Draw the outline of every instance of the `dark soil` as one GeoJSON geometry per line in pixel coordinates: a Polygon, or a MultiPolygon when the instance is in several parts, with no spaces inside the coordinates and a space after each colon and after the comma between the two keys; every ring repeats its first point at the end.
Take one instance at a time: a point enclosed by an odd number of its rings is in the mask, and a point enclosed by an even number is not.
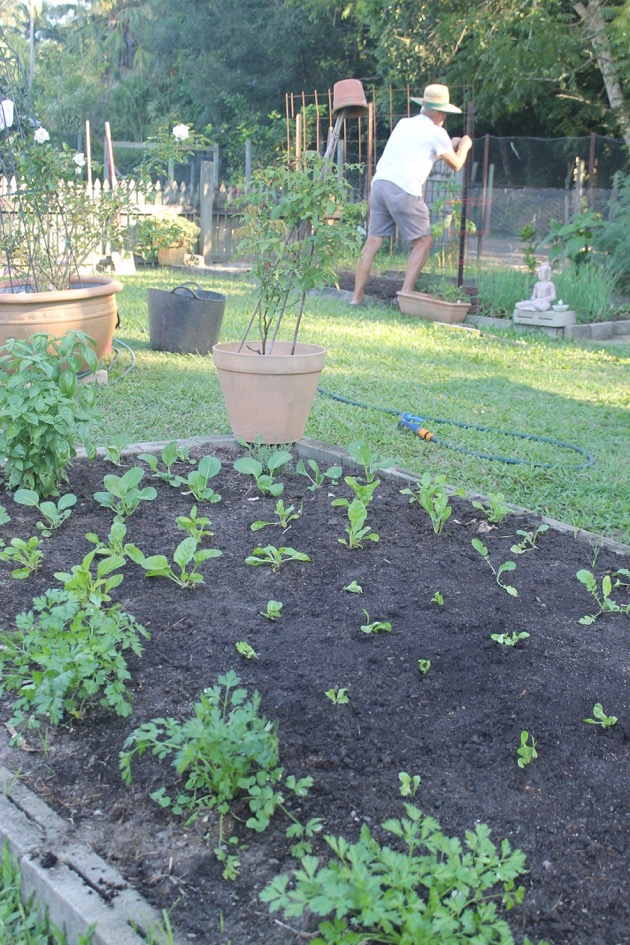
{"type": "MultiPolygon", "coordinates": [[[[263,713],[278,723],[282,763],[288,773],[315,780],[309,796],[291,807],[301,818],[322,817],[326,832],[354,839],[367,822],[381,841],[392,842],[378,825],[403,813],[398,772],[421,775],[416,805],[439,820],[447,833],[461,836],[478,822],[489,824],[495,842],[504,837],[527,854],[526,901],[507,915],[518,944],[525,934],[558,945],[627,945],[630,926],[630,802],[630,707],[627,616],[609,613],[587,628],[578,619],[595,610],[595,602],[574,575],[582,567],[602,576],[628,564],[628,559],[551,529],[539,538],[538,549],[516,557],[509,552],[518,530],[535,528],[535,518],[512,516],[492,530],[466,500],[452,499],[454,511],[441,536],[434,536],[428,516],[398,493],[403,481],[383,481],[376,491],[367,519],[382,540],[351,552],[339,543],[346,521],[344,508],[331,508],[331,495],[349,495],[346,485],[309,493],[303,477],[286,478],[285,503],[303,504],[303,514],[284,535],[272,526],[254,535],[250,523],[274,517],[275,499],[259,498],[249,479],[231,472],[232,455],[222,453],[223,471],[214,483],[222,502],[201,507],[213,522],[213,543],[224,555],[201,566],[206,582],[194,591],[181,590],[166,579],[147,579],[139,567],[128,562],[115,598],[152,633],[141,659],[130,660],[133,716],[119,720],[95,704],[70,728],[50,732],[46,752],[4,748],[2,760],[73,824],[78,838],[88,842],[161,910],[178,901],[171,915],[183,936],[206,945],[294,945],[308,940],[313,920],[277,920],[258,899],[260,891],[275,875],[295,868],[284,835],[287,820],[279,813],[266,833],[256,834],[233,822],[244,844],[238,880],[226,882],[210,849],[216,841],[216,817],[187,828],[149,799],[149,792],[174,782],[170,768],[147,756],[136,763],[132,788],[124,788],[118,773],[118,753],[134,727],[154,717],[188,718],[200,691],[233,667],[248,690],[261,692],[263,713]],[[255,546],[287,545],[310,555],[311,563],[287,562],[277,573],[243,564],[255,546]],[[511,558],[518,567],[503,578],[518,589],[517,599],[506,594],[470,542],[480,534],[495,566],[511,558]],[[539,757],[523,770],[517,766],[517,747],[522,729],[535,737],[539,757]],[[620,720],[609,730],[583,724],[597,702],[620,720]],[[531,636],[512,650],[492,641],[489,634],[526,630],[531,636]],[[372,619],[391,621],[392,633],[363,634],[364,608],[372,619]],[[283,619],[272,624],[259,614],[270,598],[284,602],[283,619]],[[333,687],[347,687],[350,704],[335,706],[324,694],[333,687]],[[235,642],[248,640],[260,659],[247,661],[235,652],[235,642]],[[363,588],[362,596],[342,590],[355,579],[363,588]],[[432,661],[426,677],[419,674],[418,659],[432,661]],[[430,602],[436,590],[443,594],[443,606],[430,602]]],[[[92,501],[105,473],[120,472],[101,460],[74,468],[70,486],[79,499],[72,517],[46,542],[43,568],[26,581],[12,581],[8,565],[0,565],[0,588],[4,627],[48,587],[57,586],[54,571],[67,570],[90,550],[84,533],[108,534],[112,516],[92,501]]],[[[144,504],[128,521],[128,537],[147,553],[171,553],[182,537],[174,518],[191,510],[191,498],[158,481],[158,501],[144,504]]],[[[3,539],[34,534],[35,514],[0,495],[13,521],[0,529],[3,539]]],[[[27,735],[30,748],[42,749],[38,734],[27,735]]],[[[0,705],[4,723],[11,715],[7,697],[0,705]]],[[[628,603],[627,589],[612,593],[619,603],[628,603]]],[[[316,854],[327,856],[324,840],[317,838],[316,854]]]]}

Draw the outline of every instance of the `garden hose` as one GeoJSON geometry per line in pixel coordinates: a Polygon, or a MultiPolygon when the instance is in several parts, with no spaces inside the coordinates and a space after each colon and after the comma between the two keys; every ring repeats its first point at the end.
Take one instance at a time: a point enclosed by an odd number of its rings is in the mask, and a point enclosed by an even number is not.
{"type": "Polygon", "coordinates": [[[573,470],[584,469],[594,465],[595,459],[591,453],[579,446],[548,437],[479,425],[473,423],[426,416],[417,416],[391,408],[367,404],[335,394],[321,387],[317,387],[319,393],[339,402],[365,409],[377,410],[399,418],[397,428],[410,430],[426,442],[446,447],[477,458],[517,465],[527,465],[539,468],[569,468],[573,470]],[[486,453],[459,446],[434,434],[424,426],[426,422],[497,434],[550,445],[573,451],[585,457],[585,461],[578,463],[550,463],[486,453]]]}

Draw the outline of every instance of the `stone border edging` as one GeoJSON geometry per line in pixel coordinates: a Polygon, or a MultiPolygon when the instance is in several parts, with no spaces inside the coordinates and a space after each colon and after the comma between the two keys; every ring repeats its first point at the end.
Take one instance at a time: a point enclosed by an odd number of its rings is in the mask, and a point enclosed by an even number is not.
{"type": "MultiPolygon", "coordinates": [[[[606,341],[611,339],[625,338],[630,345],[630,320],[617,320],[619,321],[599,322],[581,324],[558,330],[564,332],[563,337],[579,340],[606,341]]],[[[504,329],[514,328],[526,332],[534,329],[545,330],[543,326],[535,325],[524,325],[514,324],[511,318],[499,318],[490,316],[470,315],[465,320],[476,326],[481,327],[504,329]]]]}
{"type": "MultiPolygon", "coordinates": [[[[91,925],[96,924],[92,945],[146,945],[148,931],[161,921],[161,915],[123,879],[121,874],[74,837],[75,829],[60,817],[4,767],[0,767],[2,790],[0,794],[0,842],[8,844],[10,852],[17,862],[22,878],[22,892],[25,899],[35,894],[41,907],[47,907],[50,920],[65,933],[70,944],[77,942],[79,935],[86,935],[91,925]]],[[[175,938],[176,945],[183,945],[180,939],[175,938]]]]}

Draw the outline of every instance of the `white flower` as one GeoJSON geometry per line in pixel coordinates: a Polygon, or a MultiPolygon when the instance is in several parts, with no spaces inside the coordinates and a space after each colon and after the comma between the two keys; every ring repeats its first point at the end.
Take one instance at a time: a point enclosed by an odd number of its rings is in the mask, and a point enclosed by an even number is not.
{"type": "Polygon", "coordinates": [[[76,152],[73,156],[73,160],[78,169],[85,167],[86,161],[84,153],[80,152],[76,152]]]}
{"type": "Polygon", "coordinates": [[[42,144],[50,140],[50,136],[46,129],[42,126],[38,127],[34,133],[34,139],[38,144],[42,144]]]}
{"type": "Polygon", "coordinates": [[[179,124],[174,126],[172,130],[173,137],[180,142],[185,140],[189,137],[190,133],[190,126],[183,124],[179,124]]]}

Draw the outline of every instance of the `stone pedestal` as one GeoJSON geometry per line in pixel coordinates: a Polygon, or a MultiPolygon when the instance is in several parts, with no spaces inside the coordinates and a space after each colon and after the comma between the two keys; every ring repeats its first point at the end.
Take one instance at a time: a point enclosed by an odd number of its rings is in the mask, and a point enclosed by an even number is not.
{"type": "Polygon", "coordinates": [[[524,328],[528,327],[541,330],[553,337],[570,337],[573,333],[573,329],[576,324],[576,311],[556,311],[552,309],[545,311],[518,309],[514,309],[512,318],[514,325],[524,328]]]}

